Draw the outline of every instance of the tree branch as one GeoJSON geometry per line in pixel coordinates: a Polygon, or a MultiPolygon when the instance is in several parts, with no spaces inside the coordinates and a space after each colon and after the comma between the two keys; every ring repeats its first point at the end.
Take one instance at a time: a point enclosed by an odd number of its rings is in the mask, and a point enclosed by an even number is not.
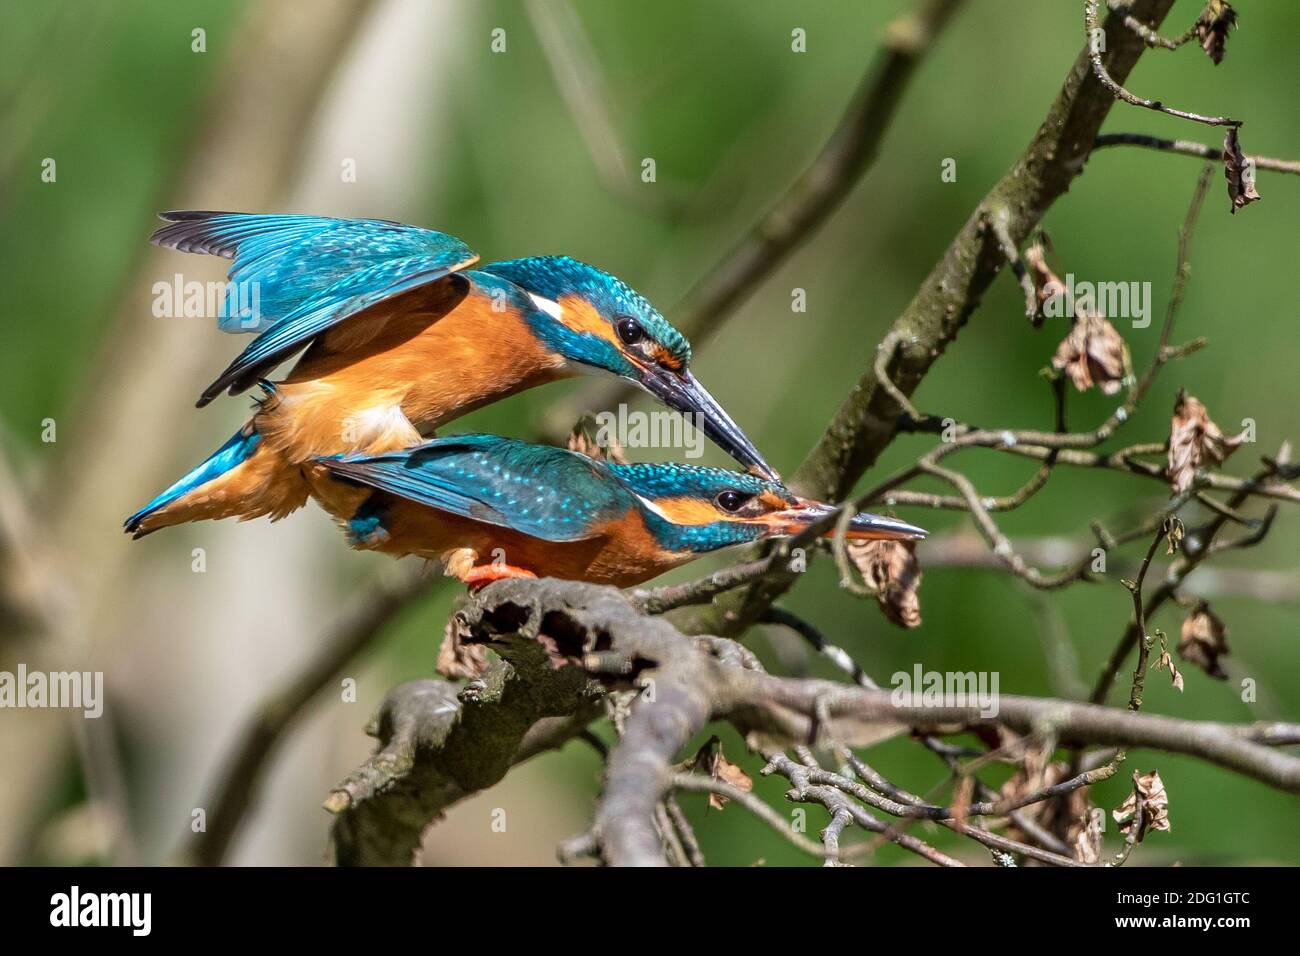
{"type": "Polygon", "coordinates": [[[337,815],[332,832],[332,851],[338,865],[409,865],[428,823],[458,800],[497,783],[514,764],[560,745],[583,730],[598,713],[598,691],[580,667],[561,661],[562,648],[546,644],[540,617],[520,617],[520,605],[506,601],[490,608],[480,605],[473,621],[480,640],[502,655],[480,679],[462,687],[444,680],[416,680],[390,690],[367,730],[382,743],[375,755],[334,789],[324,807],[337,815]]]}
{"type": "MultiPolygon", "coordinates": [[[[486,644],[503,656],[482,680],[461,690],[443,681],[419,681],[397,687],[385,702],[373,729],[384,744],[377,754],[335,790],[326,807],[341,814],[334,831],[336,860],[346,863],[407,863],[425,825],[453,801],[494,783],[519,759],[578,734],[603,690],[638,690],[608,762],[604,789],[590,833],[571,844],[572,852],[598,852],[609,864],[666,864],[660,805],[682,781],[673,761],[691,737],[713,719],[727,720],[771,760],[785,746],[830,739],[845,747],[864,746],[901,724],[923,734],[950,734],[997,724],[1024,735],[1044,735],[1064,746],[1146,747],[1196,757],[1288,791],[1300,793],[1300,758],[1265,744],[1293,739],[1296,728],[1182,720],[1054,699],[1000,696],[994,713],[971,707],[897,703],[892,692],[825,681],[770,676],[745,649],[725,639],[685,636],[662,617],[646,617],[628,596],[614,588],[546,579],[498,581],[479,592],[457,616],[462,642],[486,644]]],[[[838,855],[843,815],[940,863],[924,846],[849,801],[810,789],[823,786],[861,798],[858,785],[810,767],[796,783],[799,798],[823,803],[839,824],[832,829],[829,850],[838,855]]],[[[1075,861],[966,825],[953,810],[924,803],[891,786],[885,797],[870,796],[868,805],[905,818],[933,818],[999,852],[1020,853],[1061,865],[1075,861]]],[[[1005,814],[1107,777],[1107,769],[1037,789],[1026,798],[966,808],[1005,814]]]]}
{"type": "MultiPolygon", "coordinates": [[[[1006,260],[1001,244],[987,227],[988,215],[1005,216],[1006,236],[1016,246],[1025,241],[1049,209],[1082,170],[1114,98],[1092,72],[1089,49],[1082,50],[1040,128],[1023,154],[984,198],[886,335],[899,344],[883,377],[871,366],[865,371],[791,482],[810,497],[840,501],[895,436],[901,407],[895,395],[910,396],[934,362],[955,339],[1006,260]]],[[[728,595],[706,611],[679,617],[683,627],[694,632],[737,634],[746,628],[794,582],[792,574],[774,575],[743,591],[728,595]]],[[[1102,56],[1110,75],[1123,81],[1146,48],[1142,40],[1125,26],[1122,17],[1112,16],[1105,21],[1106,51],[1102,56]]],[[[1130,14],[1158,27],[1174,0],[1138,0],[1130,14]]]]}
{"type": "MultiPolygon", "coordinates": [[[[1102,57],[1102,44],[1099,40],[1101,33],[1099,23],[1099,0],[1084,0],[1084,16],[1090,60],[1095,76],[1115,97],[1131,105],[1142,107],[1176,117],[1213,126],[1242,126],[1241,121],[1225,117],[1213,117],[1168,107],[1160,101],[1143,98],[1130,92],[1108,72],[1102,57]]],[[[1124,22],[1127,27],[1134,17],[1124,16],[1124,22]]],[[[1145,42],[1146,35],[1139,34],[1145,42]]]]}
{"type": "MultiPolygon", "coordinates": [[[[1120,145],[1135,146],[1196,157],[1215,162],[1223,161],[1223,149],[1188,140],[1173,140],[1137,133],[1110,133],[1097,136],[1093,150],[1120,145]]],[[[1286,160],[1252,154],[1245,157],[1259,169],[1300,175],[1300,161],[1286,160]]]]}

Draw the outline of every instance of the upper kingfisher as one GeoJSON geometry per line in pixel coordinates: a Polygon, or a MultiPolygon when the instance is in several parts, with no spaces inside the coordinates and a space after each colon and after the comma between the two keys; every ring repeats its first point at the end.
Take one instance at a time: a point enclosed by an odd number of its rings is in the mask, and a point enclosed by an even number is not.
{"type": "MultiPolygon", "coordinates": [[[[833,506],[795,496],[780,483],[745,473],[683,464],[613,464],[568,450],[489,435],[475,434],[434,439],[411,448],[385,454],[323,458],[319,462],[341,480],[373,490],[352,515],[341,519],[353,547],[401,556],[411,554],[442,561],[447,571],[474,587],[502,577],[549,576],[629,587],[710,551],[770,537],[795,534],[832,512],[833,506]]],[[[846,532],[849,539],[917,540],[927,535],[923,529],[889,517],[860,513],[853,516],[846,532]]]]}
{"type": "Polygon", "coordinates": [[[218,325],[223,331],[259,334],[199,397],[200,408],[224,391],[234,395],[259,384],[264,392],[254,416],[216,452],[124,522],[136,537],[173,524],[206,518],[284,516],[303,505],[310,492],[333,514],[348,513],[359,502],[329,481],[314,459],[347,452],[377,453],[411,446],[450,419],[533,386],[592,370],[612,373],[638,385],[672,408],[691,415],[708,436],[741,464],[768,478],[777,477],[748,438],[690,372],[690,344],[648,301],[616,277],[567,256],[538,256],[475,266],[479,257],[460,240],[442,233],[389,221],[180,210],[160,215],[168,223],[150,237],[159,246],[233,259],[218,325]],[[285,379],[273,383],[265,376],[300,350],[303,354],[285,379]]]}

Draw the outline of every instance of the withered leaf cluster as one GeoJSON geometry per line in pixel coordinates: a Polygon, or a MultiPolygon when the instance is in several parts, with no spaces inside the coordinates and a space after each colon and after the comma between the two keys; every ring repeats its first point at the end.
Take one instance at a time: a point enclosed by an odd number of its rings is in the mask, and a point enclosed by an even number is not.
{"type": "Polygon", "coordinates": [[[1169,439],[1167,476],[1173,491],[1179,495],[1192,487],[1196,471],[1206,464],[1221,464],[1242,444],[1242,436],[1225,436],[1219,428],[1209,417],[1205,405],[1184,390],[1180,390],[1175,406],[1169,439]]]}
{"type": "Polygon", "coordinates": [[[922,577],[920,565],[915,553],[915,542],[876,540],[849,543],[847,551],[850,559],[861,574],[865,584],[874,593],[885,616],[896,625],[909,629],[919,627],[921,623],[918,590],[922,577]]]}
{"type": "Polygon", "coordinates": [[[1165,523],[1164,532],[1167,545],[1167,555],[1173,555],[1180,548],[1185,537],[1185,527],[1181,519],[1172,515],[1165,523]]]}
{"type": "Polygon", "coordinates": [[[1092,865],[1100,862],[1105,822],[1105,812],[1094,807],[1071,831],[1072,835],[1069,841],[1077,859],[1086,864],[1092,865]]]}
{"type": "Polygon", "coordinates": [[[1236,25],[1237,13],[1226,0],[1209,0],[1196,22],[1195,28],[1202,48],[1216,66],[1221,62],[1226,51],[1226,43],[1229,30],[1236,25]]]}
{"type": "Polygon", "coordinates": [[[1226,640],[1227,628],[1223,620],[1203,601],[1198,601],[1183,622],[1177,652],[1182,659],[1200,668],[1208,675],[1220,680],[1226,680],[1228,676],[1218,659],[1230,653],[1226,640]]]}
{"type": "Polygon", "coordinates": [[[1105,395],[1114,395],[1120,390],[1128,364],[1126,346],[1118,332],[1110,322],[1099,315],[1089,314],[1077,318],[1069,333],[1058,347],[1052,361],[1054,368],[1067,374],[1078,391],[1083,392],[1096,384],[1105,395]]]}
{"type": "Polygon", "coordinates": [[[1154,670],[1160,670],[1165,669],[1169,670],[1172,684],[1180,693],[1184,691],[1184,681],[1181,674],[1175,665],[1167,647],[1162,645],[1160,654],[1154,666],[1154,670]]]}
{"type": "Polygon", "coordinates": [[[1038,311],[1033,321],[1034,327],[1040,327],[1044,319],[1044,307],[1048,300],[1063,293],[1065,285],[1046,262],[1046,255],[1049,243],[1045,234],[1040,232],[1023,253],[1023,259],[1028,269],[1036,292],[1038,311]]]}
{"type": "MultiPolygon", "coordinates": [[[[1107,395],[1115,395],[1120,389],[1130,367],[1127,346],[1115,327],[1099,313],[1084,311],[1081,305],[1076,305],[1076,314],[1071,330],[1059,345],[1052,359],[1052,367],[1067,375],[1078,391],[1083,392],[1096,385],[1107,395]]],[[[1032,277],[1042,315],[1042,308],[1048,300],[1063,293],[1065,285],[1046,261],[1047,244],[1042,236],[1028,246],[1023,257],[1032,277]]]]}
{"type": "Polygon", "coordinates": [[[1248,204],[1261,198],[1256,187],[1256,174],[1255,163],[1243,153],[1239,141],[1238,131],[1236,127],[1230,127],[1225,136],[1223,156],[1225,173],[1231,205],[1230,212],[1234,213],[1248,204]]]}
{"type": "Polygon", "coordinates": [[[1135,837],[1136,842],[1141,843],[1150,830],[1171,831],[1168,810],[1168,797],[1163,783],[1157,771],[1142,775],[1134,771],[1134,787],[1120,807],[1111,812],[1122,833],[1128,835],[1138,820],[1138,806],[1140,800],[1142,810],[1140,824],[1135,837]]]}
{"type": "MultiPolygon", "coordinates": [[[[740,767],[725,758],[721,744],[717,737],[712,737],[698,751],[693,761],[696,770],[702,772],[714,780],[731,785],[741,791],[750,792],[753,788],[753,781],[740,767]]],[[[730,800],[721,794],[711,792],[708,799],[709,807],[722,810],[730,800]]]]}
{"type": "Polygon", "coordinates": [[[613,464],[625,464],[627,461],[624,450],[618,442],[611,437],[609,444],[603,444],[598,440],[599,426],[594,416],[585,413],[576,423],[567,441],[568,449],[596,460],[607,461],[613,464]]]}
{"type": "MultiPolygon", "coordinates": [[[[1074,850],[1077,858],[1086,863],[1096,863],[1100,859],[1102,835],[1104,831],[1104,813],[1097,813],[1089,792],[1091,788],[1084,786],[1071,791],[1061,799],[1045,800],[1027,805],[1019,810],[1019,814],[1035,822],[1044,829],[1061,835],[1074,850]]],[[[1051,761],[1044,764],[1032,758],[1032,749],[1024,762],[1000,788],[999,796],[1003,801],[1012,802],[1062,782],[1071,776],[1071,767],[1064,761],[1051,761]]],[[[1008,836],[1018,839],[1028,836],[1013,825],[1008,830],[1008,836]]]]}

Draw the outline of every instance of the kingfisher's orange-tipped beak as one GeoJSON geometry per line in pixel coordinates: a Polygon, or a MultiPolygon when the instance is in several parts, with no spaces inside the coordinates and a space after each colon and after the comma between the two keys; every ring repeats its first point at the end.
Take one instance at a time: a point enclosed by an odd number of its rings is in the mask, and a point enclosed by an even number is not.
{"type": "MultiPolygon", "coordinates": [[[[845,536],[850,540],[921,540],[929,533],[924,529],[893,518],[863,512],[855,514],[850,521],[845,536]]],[[[781,511],[771,512],[758,519],[771,528],[771,534],[791,536],[798,534],[813,524],[824,519],[835,512],[836,506],[797,497],[795,506],[781,511]]],[[[836,526],[833,522],[823,536],[832,536],[835,532],[836,526]]]]}

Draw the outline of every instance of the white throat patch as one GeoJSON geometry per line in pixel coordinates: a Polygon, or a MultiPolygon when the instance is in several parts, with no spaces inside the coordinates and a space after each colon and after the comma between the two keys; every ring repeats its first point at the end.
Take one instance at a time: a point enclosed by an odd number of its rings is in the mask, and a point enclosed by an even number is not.
{"type": "Polygon", "coordinates": [[[529,297],[537,308],[546,313],[556,320],[560,320],[562,315],[562,308],[558,302],[529,292],[529,297]]]}
{"type": "Polygon", "coordinates": [[[675,524],[671,518],[654,502],[638,494],[636,497],[647,509],[671,524],[675,524]]]}

